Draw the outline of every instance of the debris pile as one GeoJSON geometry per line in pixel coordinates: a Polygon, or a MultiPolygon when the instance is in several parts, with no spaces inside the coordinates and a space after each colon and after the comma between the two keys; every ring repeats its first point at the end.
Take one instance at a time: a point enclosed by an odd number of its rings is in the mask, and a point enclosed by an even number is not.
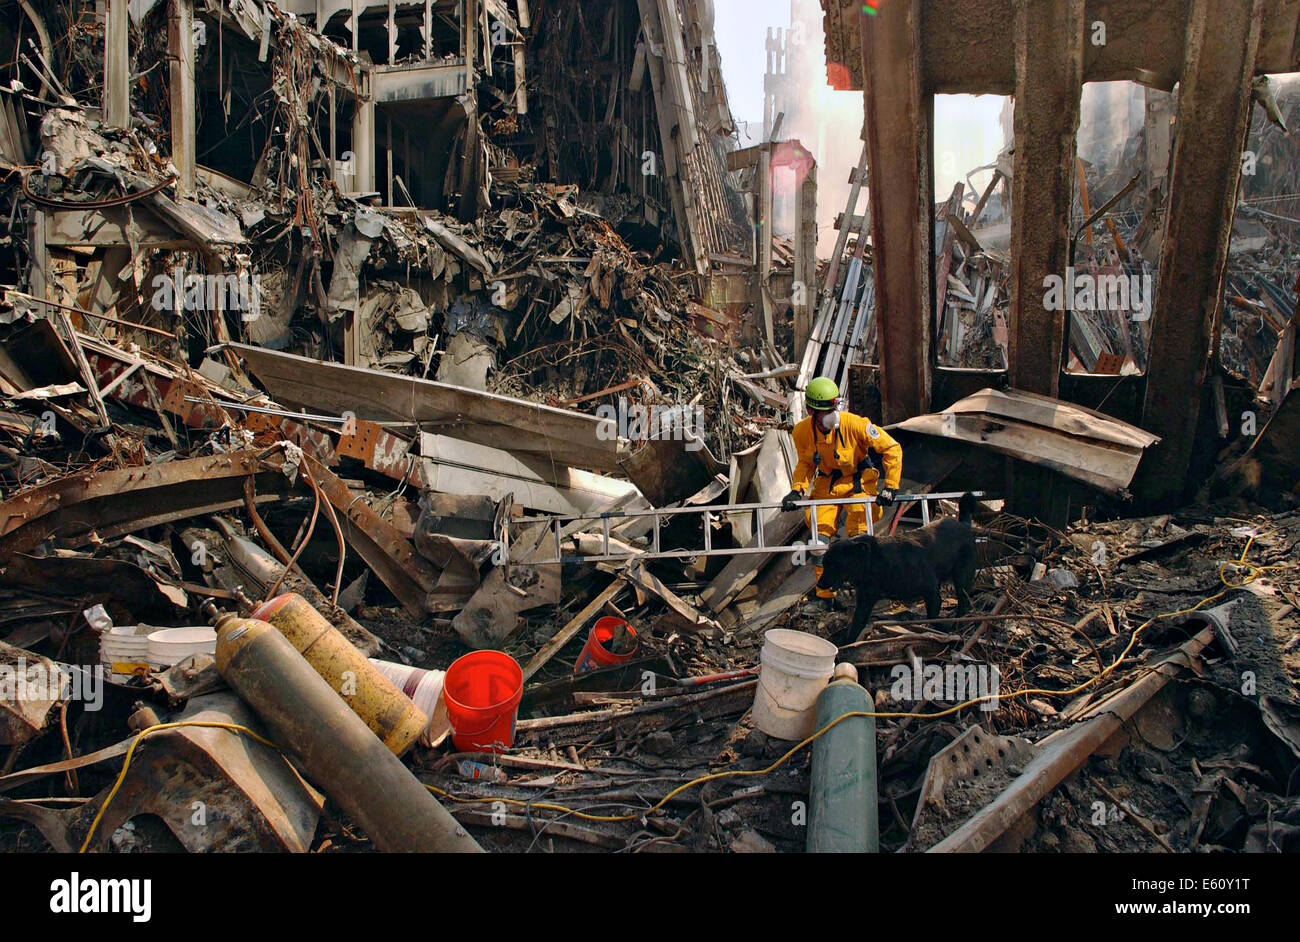
{"type": "MultiPolygon", "coordinates": [[[[1110,162],[1099,166],[1079,158],[1071,229],[1072,263],[1056,285],[1044,285],[1045,304],[1069,312],[1069,372],[1108,375],[1140,375],[1146,371],[1161,245],[1161,214],[1168,196],[1162,168],[1148,164],[1144,127],[1138,124],[1130,137],[1113,140],[1110,162]]],[[[1300,85],[1284,84],[1269,108],[1254,109],[1245,155],[1243,193],[1234,222],[1224,292],[1219,356],[1225,368],[1258,391],[1296,304],[1296,228],[1300,219],[1294,183],[1300,152],[1286,128],[1300,123],[1300,85]]],[[[941,292],[933,329],[935,355],[940,366],[994,371],[1006,369],[1010,269],[1009,240],[1010,150],[994,163],[971,171],[994,171],[983,192],[960,182],[948,199],[935,204],[935,278],[941,292]]],[[[864,243],[870,216],[859,212],[859,187],[855,186],[836,225],[840,232],[825,281],[821,316],[814,327],[802,375],[823,372],[847,383],[850,363],[877,363],[872,253],[864,243]]]]}
{"type": "MultiPolygon", "coordinates": [[[[112,53],[131,35],[125,71],[81,30],[60,59],[47,38],[1,96],[0,145],[11,224],[0,293],[0,848],[27,851],[609,850],[613,852],[822,850],[846,813],[861,849],[1295,850],[1300,818],[1290,784],[1300,760],[1300,640],[1293,375],[1283,357],[1260,373],[1272,418],[1189,508],[1162,517],[1124,518],[1128,487],[1154,435],[1094,411],[1014,390],[986,389],[890,427],[906,450],[905,479],[874,532],[894,535],[921,526],[1017,462],[1071,496],[1083,520],[1060,528],[1012,514],[994,490],[978,490],[980,571],[970,614],[925,619],[918,604],[890,602],[855,641],[835,648],[856,600],[814,601],[818,546],[809,545],[804,508],[782,509],[798,459],[788,423],[812,374],[847,379],[875,351],[874,293],[859,166],[835,253],[807,304],[807,348],[774,283],[810,262],[799,243],[753,233],[772,144],[737,153],[707,3],[468,0],[468,15],[364,6],[350,29],[258,1],[137,5],[92,31],[112,53]],[[856,807],[832,807],[824,787],[828,759],[852,751],[856,807]]],[[[936,209],[937,345],[947,364],[1005,369],[1008,261],[978,225],[998,176],[973,210],[960,189],[936,209]]],[[[1090,372],[1142,370],[1147,338],[1130,307],[1072,333],[1072,354],[1090,372]]],[[[1093,274],[1146,272],[1127,228],[1099,215],[1082,266],[1093,274]]],[[[1260,286],[1272,270],[1261,260],[1239,298],[1283,333],[1292,296],[1260,286]]]]}
{"type": "MultiPolygon", "coordinates": [[[[50,321],[13,312],[6,330],[6,432],[5,501],[0,510],[7,663],[66,673],[67,681],[44,701],[7,695],[5,792],[60,801],[4,805],[8,846],[106,849],[343,850],[381,840],[319,817],[323,797],[290,784],[278,754],[267,748],[248,769],[213,773],[235,732],[200,733],[184,726],[149,736],[153,749],[203,776],[213,804],[248,827],[198,831],[183,824],[192,795],[163,764],[137,764],[91,834],[130,739],[122,723],[209,721],[261,727],[202,653],[167,669],[145,662],[99,687],[99,707],[86,694],[112,625],[138,633],[203,624],[205,599],[230,612],[287,590],[301,595],[359,649],[396,669],[442,675],[468,649],[463,612],[484,607],[494,630],[519,615],[517,627],[490,640],[522,667],[523,686],[510,750],[454,748],[436,708],[407,765],[486,849],[557,850],[584,844],[607,850],[801,850],[809,833],[793,809],[809,798],[811,751],[763,734],[750,716],[765,631],[780,626],[828,638],[847,624],[851,598],[821,612],[805,599],[810,571],[781,556],[656,559],[641,518],[624,518],[606,540],[597,521],[572,520],[561,533],[563,564],[555,564],[510,502],[423,491],[382,459],[386,427],[360,419],[356,434],[296,415],[265,395],[239,401],[229,389],[141,350],[131,355],[76,333],[111,422],[103,434],[85,380],[50,321]],[[578,673],[597,619],[615,621],[595,668],[578,673]],[[65,364],[39,388],[13,370],[12,362],[65,364]],[[293,809],[284,821],[242,798],[269,789],[293,809]],[[488,561],[502,521],[514,516],[509,564],[488,561]],[[167,826],[140,824],[145,811],[167,826]]],[[[1300,675],[1296,511],[1242,515],[1195,507],[1177,515],[1078,525],[1065,532],[989,510],[980,519],[981,572],[970,616],[927,623],[916,605],[878,611],[869,635],[838,652],[874,696],[877,719],[881,849],[982,848],[1015,839],[981,826],[980,810],[997,801],[1028,801],[1039,826],[1024,846],[1039,849],[1291,849],[1293,808],[1284,783],[1298,761],[1292,686],[1300,675]],[[989,737],[996,774],[972,765],[939,775],[949,752],[976,745],[971,736],[989,737]],[[1049,790],[1025,794],[1027,768],[1050,760],[1049,790]],[[1086,727],[1099,742],[1057,745],[1086,727]],[[1131,723],[1105,730],[1120,703],[1131,723]]],[[[772,431],[754,455],[733,457],[731,473],[750,476],[753,498],[789,488],[780,436],[772,431]]],[[[742,515],[722,511],[710,526],[714,547],[743,541],[742,515]]],[[[680,506],[728,503],[724,475],[680,506]]],[[[676,527],[659,545],[690,547],[703,535],[676,527]]]]}

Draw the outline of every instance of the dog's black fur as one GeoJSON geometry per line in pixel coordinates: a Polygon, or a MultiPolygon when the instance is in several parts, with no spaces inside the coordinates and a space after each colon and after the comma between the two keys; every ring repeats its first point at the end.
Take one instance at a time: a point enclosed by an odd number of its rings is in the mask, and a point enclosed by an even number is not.
{"type": "Polygon", "coordinates": [[[817,584],[821,589],[833,589],[850,580],[856,588],[856,604],[850,626],[835,639],[840,645],[854,642],[869,621],[873,607],[882,598],[900,601],[924,598],[928,619],[938,618],[941,611],[940,584],[951,580],[958,600],[956,615],[964,615],[969,608],[971,587],[976,566],[976,548],[971,522],[978,501],[969,492],[960,497],[958,518],[945,517],[919,529],[898,535],[879,537],[863,535],[836,541],[829,546],[822,559],[823,572],[817,584]]]}

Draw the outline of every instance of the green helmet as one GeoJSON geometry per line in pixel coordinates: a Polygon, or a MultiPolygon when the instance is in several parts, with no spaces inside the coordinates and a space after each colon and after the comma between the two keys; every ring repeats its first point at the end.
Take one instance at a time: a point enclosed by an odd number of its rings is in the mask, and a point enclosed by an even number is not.
{"type": "Polygon", "coordinates": [[[805,401],[808,409],[818,411],[828,411],[833,409],[839,396],[839,390],[837,384],[828,377],[821,376],[813,379],[808,385],[805,392],[805,401]]]}

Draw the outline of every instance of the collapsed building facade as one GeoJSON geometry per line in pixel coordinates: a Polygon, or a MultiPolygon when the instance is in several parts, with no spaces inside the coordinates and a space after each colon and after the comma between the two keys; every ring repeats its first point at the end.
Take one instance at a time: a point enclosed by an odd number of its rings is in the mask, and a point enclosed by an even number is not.
{"type": "MultiPolygon", "coordinates": [[[[759,645],[774,626],[825,635],[847,624],[847,612],[809,610],[804,512],[781,510],[797,460],[790,430],[812,376],[833,376],[852,409],[882,420],[905,446],[904,503],[878,525],[908,529],[978,489],[983,577],[969,618],[882,621],[884,634],[840,649],[882,706],[898,663],[999,661],[1008,708],[940,723],[918,694],[917,716],[880,724],[879,800],[887,849],[1134,848],[1049,821],[1084,760],[1127,718],[1173,695],[1181,664],[1206,662],[1226,678],[1238,646],[1228,613],[1163,623],[1232,593],[1250,627],[1294,619],[1296,292],[1287,272],[1297,153],[1272,122],[1300,121],[1258,78],[1300,63],[1294,11],[1260,0],[1211,29],[1205,3],[1158,2],[1142,13],[1082,0],[982,5],[885,1],[880,11],[824,0],[828,83],[865,92],[864,142],[828,261],[817,260],[818,162],[804,142],[783,136],[785,39],[771,40],[763,141],[741,147],[723,80],[711,0],[427,0],[417,3],[106,0],[99,13],[22,0],[19,27],[0,37],[9,71],[0,99],[7,242],[0,256],[0,475],[0,665],[66,672],[108,664],[107,712],[79,710],[74,696],[0,697],[0,793],[0,837],[22,849],[412,849],[411,837],[318,767],[296,782],[277,747],[250,743],[255,767],[231,762],[233,731],[148,733],[160,756],[112,774],[126,725],[142,737],[162,719],[271,725],[276,746],[305,766],[250,695],[231,696],[211,655],[126,671],[99,649],[110,630],[193,626],[291,590],[386,669],[440,673],[467,651],[504,650],[523,674],[512,750],[449,750],[445,703],[431,705],[407,771],[452,814],[425,810],[440,849],[535,849],[542,840],[624,850],[816,848],[787,809],[817,789],[810,760],[752,722],[759,645]],[[1014,95],[1014,132],[985,185],[932,193],[932,96],[961,92],[1014,95]],[[1084,81],[1140,80],[1142,117],[1075,148],[1084,81]],[[1007,765],[1001,789],[959,808],[943,769],[982,732],[1007,765]],[[636,627],[636,654],[589,672],[583,640],[602,615],[636,627]],[[193,772],[233,826],[195,832],[172,761],[193,772]],[[1133,287],[1118,306],[1076,304],[1072,272],[1133,287]],[[1244,146],[1266,167],[1243,190],[1255,207],[1230,238],[1244,146]],[[629,813],[567,822],[575,807],[625,801],[629,813]],[[717,784],[788,764],[791,782],[717,784]],[[698,801],[641,780],[649,771],[701,790],[698,801]],[[326,798],[363,825],[363,837],[320,814],[326,798]],[[1037,834],[1007,833],[1007,822],[1043,813],[1037,834]],[[496,797],[513,807],[500,821],[477,806],[496,797]],[[1109,24],[1107,44],[1085,44],[1092,21],[1109,24]],[[1124,519],[1177,507],[1200,488],[1196,510],[1124,519]],[[1228,524],[1252,514],[1249,541],[1228,524]]],[[[1262,707],[1204,690],[1250,727],[1259,781],[1177,779],[1202,796],[1178,847],[1294,848],[1300,810],[1275,778],[1300,757],[1288,685],[1300,670],[1280,627],[1262,707]]],[[[1127,787],[1121,769],[1091,770],[1103,788],[1127,787]]]]}
{"type": "MultiPolygon", "coordinates": [[[[1296,70],[1295,14],[1284,6],[1259,2],[1225,10],[1199,3],[1106,4],[1094,3],[956,5],[903,3],[897,12],[866,24],[857,5],[827,1],[825,9],[828,68],[843,86],[864,89],[867,112],[864,158],[872,169],[870,218],[884,417],[892,421],[928,412],[990,382],[989,372],[954,372],[935,364],[935,346],[951,335],[944,317],[954,250],[962,262],[979,247],[956,206],[932,215],[931,116],[936,94],[989,93],[1014,96],[1014,148],[1000,169],[1011,213],[1006,317],[1007,382],[1026,392],[1098,406],[1161,437],[1135,489],[1144,500],[1169,506],[1189,497],[1236,435],[1224,417],[1252,407],[1259,389],[1233,383],[1220,367],[1220,329],[1233,220],[1244,167],[1255,168],[1243,156],[1255,101],[1272,102],[1266,75],[1296,70]],[[1099,378],[1119,370],[1095,368],[1097,355],[1108,351],[1095,323],[1054,302],[1046,286],[1082,266],[1078,251],[1125,189],[1091,194],[1075,150],[1085,82],[1138,81],[1146,92],[1144,151],[1133,186],[1144,182],[1140,245],[1127,245],[1107,216],[1113,259],[1098,258],[1115,275],[1154,275],[1151,308],[1137,325],[1131,309],[1120,311],[1114,327],[1151,331],[1135,370],[1120,380],[1099,378]],[[1067,356],[1082,350],[1084,373],[1067,371],[1067,356]]],[[[1009,483],[1015,502],[1064,521],[1063,498],[1044,494],[1044,480],[1031,474],[1009,483]]],[[[1279,368],[1294,377],[1293,351],[1279,368]]]]}

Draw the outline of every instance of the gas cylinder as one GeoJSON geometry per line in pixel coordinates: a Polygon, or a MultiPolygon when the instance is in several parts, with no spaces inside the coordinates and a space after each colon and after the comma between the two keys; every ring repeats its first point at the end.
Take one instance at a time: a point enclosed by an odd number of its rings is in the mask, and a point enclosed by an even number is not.
{"type": "MultiPolygon", "coordinates": [[[[835,852],[874,853],[879,849],[876,764],[875,718],[871,716],[854,716],[840,722],[813,742],[808,832],[806,848],[809,853],[835,852]]],[[[856,667],[849,664],[837,664],[830,684],[817,696],[815,726],[819,731],[846,713],[875,712],[869,693],[858,684],[856,667]]]]}
{"type": "Polygon", "coordinates": [[[292,758],[307,778],[348,813],[382,852],[481,852],[480,846],[324,679],[284,635],[265,621],[229,614],[217,620],[216,667],[224,680],[261,718],[272,741],[292,758]]]}
{"type": "Polygon", "coordinates": [[[317,672],[344,701],[396,755],[402,755],[428,727],[429,718],[372,663],[305,599],[296,593],[284,593],[266,602],[251,612],[251,617],[269,623],[288,639],[317,672]]]}

